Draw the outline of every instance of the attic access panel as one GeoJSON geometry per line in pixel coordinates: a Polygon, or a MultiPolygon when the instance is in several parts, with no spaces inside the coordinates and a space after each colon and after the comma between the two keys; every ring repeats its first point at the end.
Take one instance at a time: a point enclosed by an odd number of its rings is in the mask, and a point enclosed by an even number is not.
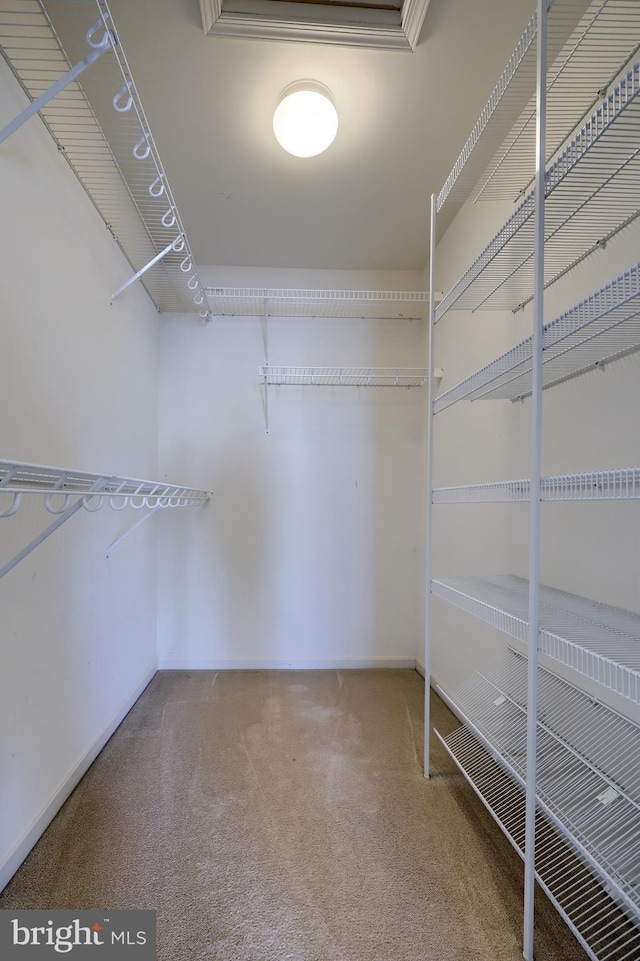
{"type": "Polygon", "coordinates": [[[200,0],[203,27],[206,35],[332,44],[412,51],[416,47],[430,0],[320,0],[316,3],[311,0],[200,0]]]}

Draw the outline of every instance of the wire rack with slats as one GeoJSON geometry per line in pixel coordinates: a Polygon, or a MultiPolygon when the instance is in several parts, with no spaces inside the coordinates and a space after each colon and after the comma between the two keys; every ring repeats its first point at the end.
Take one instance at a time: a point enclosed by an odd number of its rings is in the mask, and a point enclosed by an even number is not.
{"type": "MultiPolygon", "coordinates": [[[[538,806],[535,819],[536,841],[535,875],[539,883],[593,961],[630,961],[640,956],[640,933],[636,911],[612,897],[609,884],[598,875],[543,810],[538,806]]],[[[525,791],[522,783],[504,763],[498,752],[477,733],[464,726],[444,737],[436,730],[437,736],[460,770],[520,856],[525,859],[525,791]]]]}
{"type": "MultiPolygon", "coordinates": [[[[591,501],[640,499],[640,468],[620,468],[616,469],[541,477],[541,500],[546,502],[557,501],[591,501]]],[[[459,486],[435,488],[433,492],[433,503],[445,504],[474,503],[530,502],[531,483],[529,478],[459,486]]]]}
{"type": "Polygon", "coordinates": [[[86,498],[85,502],[89,509],[94,509],[98,497],[117,510],[129,504],[135,507],[160,507],[165,508],[202,506],[210,500],[210,492],[182,486],[169,484],[165,481],[144,480],[107,474],[92,473],[71,469],[37,465],[14,461],[2,460],[0,464],[0,517],[14,515],[20,506],[23,495],[44,495],[51,513],[61,513],[63,502],[77,495],[86,498]]]}
{"type": "MultiPolygon", "coordinates": [[[[583,122],[618,76],[622,65],[628,64],[639,48],[640,28],[640,6],[633,0],[557,0],[550,6],[548,22],[547,119],[547,163],[557,153],[570,131],[583,122]]],[[[535,118],[536,17],[534,13],[437,198],[438,212],[448,199],[462,203],[472,196],[478,199],[514,199],[526,190],[533,178],[535,118]]]]}
{"type": "MultiPolygon", "coordinates": [[[[540,614],[539,651],[603,687],[636,704],[640,704],[640,615],[541,585],[539,607],[540,614]]],[[[529,581],[512,575],[498,575],[490,577],[461,577],[432,580],[432,593],[440,599],[524,643],[528,637],[528,609],[529,581]]]]}
{"type": "MultiPolygon", "coordinates": [[[[545,283],[548,287],[600,245],[633,220],[640,211],[640,62],[636,62],[546,173],[545,236],[545,283]]],[[[436,322],[450,309],[518,309],[531,300],[533,285],[534,225],[534,194],[531,190],[506,223],[436,307],[436,322]]]]}
{"type": "MultiPolygon", "coordinates": [[[[640,263],[636,265],[545,326],[543,333],[543,389],[597,366],[640,348],[640,263]]],[[[529,337],[435,399],[433,409],[436,414],[461,400],[494,399],[519,399],[531,393],[533,346],[533,338],[529,337]]]]}
{"type": "Polygon", "coordinates": [[[140,279],[158,310],[170,312],[196,312],[208,318],[206,299],[179,214],[106,0],[24,0],[20,3],[4,0],[0,4],[0,51],[30,99],[35,100],[87,54],[86,32],[97,21],[101,21],[111,38],[110,49],[39,111],[42,119],[126,257],[134,272],[138,272],[174,241],[176,245],[140,279]],[[130,101],[127,111],[114,109],[114,98],[120,109],[130,101]]]}
{"type": "Polygon", "coordinates": [[[258,371],[265,384],[277,386],[314,386],[337,387],[423,387],[427,380],[428,372],[423,368],[383,368],[361,367],[307,367],[262,365],[258,371]]]}
{"type": "Polygon", "coordinates": [[[423,291],[344,290],[208,287],[206,291],[210,308],[213,316],[263,316],[265,312],[274,317],[296,317],[384,319],[422,319],[428,309],[429,296],[423,291]]]}

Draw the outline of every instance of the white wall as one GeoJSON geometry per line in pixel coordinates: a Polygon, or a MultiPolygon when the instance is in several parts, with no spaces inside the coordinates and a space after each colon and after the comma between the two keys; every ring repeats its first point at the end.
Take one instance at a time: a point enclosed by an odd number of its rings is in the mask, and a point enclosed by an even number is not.
{"type": "MultiPolygon", "coordinates": [[[[639,462],[637,412],[640,399],[640,353],[636,353],[543,392],[543,474],[637,466],[639,462]]],[[[543,504],[541,582],[545,584],[640,613],[639,591],[640,547],[638,540],[638,504],[633,502],[543,504]]],[[[435,417],[435,486],[453,485],[530,476],[530,401],[465,401],[435,417]]],[[[434,507],[435,558],[434,576],[507,573],[528,577],[528,504],[518,505],[443,505],[434,507]]],[[[450,311],[436,328],[435,362],[446,371],[441,390],[446,390],[531,332],[531,307],[519,313],[450,311]]],[[[502,636],[435,599],[432,675],[449,691],[504,643],[502,636]]],[[[640,260],[640,226],[631,226],[547,291],[544,320],[549,321],[640,260]]],[[[463,208],[437,249],[437,287],[447,292],[514,208],[480,204],[463,208]]],[[[610,698],[615,707],[629,714],[629,704],[610,698]]]]}
{"type": "MultiPolygon", "coordinates": [[[[161,545],[159,596],[159,666],[171,667],[412,666],[423,645],[424,569],[424,453],[425,391],[418,389],[279,387],[269,389],[270,432],[267,436],[258,366],[265,361],[260,318],[215,319],[209,327],[166,321],[161,334],[161,466],[164,473],[186,478],[215,492],[207,511],[190,515],[183,524],[167,517],[161,545]]],[[[270,363],[276,365],[425,366],[423,322],[289,318],[269,321],[270,363]]],[[[220,285],[369,289],[420,289],[420,277],[416,273],[368,275],[335,271],[243,271],[202,270],[209,284],[220,285]]]]}
{"type": "MultiPolygon", "coordinates": [[[[153,477],[157,474],[158,317],[143,289],[132,289],[111,307],[108,296],[130,273],[130,268],[38,117],[32,119],[0,147],[0,207],[2,211],[0,309],[0,458],[130,476],[153,477]]],[[[156,520],[137,531],[106,560],[105,548],[139,516],[128,510],[117,514],[105,508],[99,513],[80,512],[0,581],[0,638],[0,888],[6,883],[118,719],[156,669],[156,520]]],[[[54,519],[30,499],[14,519],[1,520],[0,567],[54,519]]],[[[4,63],[0,60],[0,127],[24,107],[25,99],[4,63]]]]}

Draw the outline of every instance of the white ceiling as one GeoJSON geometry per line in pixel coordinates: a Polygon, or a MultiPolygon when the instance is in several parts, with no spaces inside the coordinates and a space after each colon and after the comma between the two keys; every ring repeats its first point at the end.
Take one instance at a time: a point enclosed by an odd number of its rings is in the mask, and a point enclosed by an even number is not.
{"type": "Polygon", "coordinates": [[[110,0],[110,8],[196,259],[202,265],[335,268],[361,270],[418,270],[427,260],[429,197],[443,182],[531,14],[534,0],[431,0],[418,48],[412,53],[321,45],[204,36],[198,0],[110,0]],[[341,126],[333,146],[322,156],[302,160],[286,154],[276,142],[270,124],[281,89],[302,77],[320,80],[334,92],[341,126]]]}

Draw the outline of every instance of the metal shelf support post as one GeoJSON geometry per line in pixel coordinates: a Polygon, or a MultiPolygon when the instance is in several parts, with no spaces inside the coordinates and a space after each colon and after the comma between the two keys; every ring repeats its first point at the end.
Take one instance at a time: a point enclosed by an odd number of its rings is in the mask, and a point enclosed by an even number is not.
{"type": "Polygon", "coordinates": [[[526,782],[524,911],[523,956],[526,961],[534,961],[534,916],[537,738],[540,537],[542,450],[542,396],[544,296],[545,154],[546,94],[547,0],[537,0],[537,85],[535,211],[534,277],[533,300],[533,371],[531,446],[531,501],[530,524],[528,666],[527,692],[527,749],[526,782]]]}
{"type": "Polygon", "coordinates": [[[428,347],[427,367],[428,371],[427,398],[427,446],[426,455],[427,459],[426,470],[427,483],[426,500],[426,536],[425,569],[426,586],[425,599],[425,643],[424,658],[425,680],[424,754],[424,777],[429,778],[430,722],[430,674],[431,628],[432,529],[433,495],[433,430],[434,426],[433,407],[435,391],[434,342],[435,310],[435,257],[436,235],[436,194],[431,194],[431,201],[429,284],[428,347]]]}

